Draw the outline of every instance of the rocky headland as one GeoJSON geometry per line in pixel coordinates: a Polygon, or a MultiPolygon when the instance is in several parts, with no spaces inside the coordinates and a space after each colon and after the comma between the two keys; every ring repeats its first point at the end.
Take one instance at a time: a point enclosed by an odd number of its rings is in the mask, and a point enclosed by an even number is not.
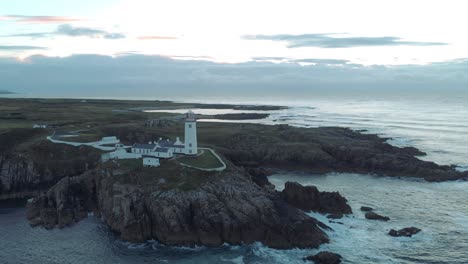
{"type": "MultiPolygon", "coordinates": [[[[220,173],[211,173],[199,176],[208,177],[202,182],[188,187],[178,186],[170,186],[173,175],[158,176],[157,180],[144,181],[136,175],[132,178],[125,169],[111,165],[104,168],[88,171],[82,175],[74,177],[65,177],[49,190],[31,201],[28,205],[28,218],[32,225],[40,225],[49,228],[66,226],[86,217],[89,211],[96,213],[124,240],[138,242],[155,239],[167,245],[195,245],[218,246],[224,243],[237,244],[259,241],[270,247],[277,248],[310,247],[315,248],[328,241],[328,237],[322,230],[328,227],[295,207],[289,206],[279,193],[262,188],[253,182],[245,170],[231,165],[227,171],[220,173]]],[[[200,172],[194,172],[187,168],[176,168],[171,172],[179,173],[178,177],[189,177],[200,172]]],[[[177,166],[174,164],[167,164],[164,166],[177,166]]]]}

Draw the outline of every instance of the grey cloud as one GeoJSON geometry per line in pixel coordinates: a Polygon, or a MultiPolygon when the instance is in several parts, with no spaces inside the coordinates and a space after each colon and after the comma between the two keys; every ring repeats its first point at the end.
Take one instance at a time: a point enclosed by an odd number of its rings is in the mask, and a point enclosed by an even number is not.
{"type": "Polygon", "coordinates": [[[11,51],[31,50],[44,50],[48,48],[38,46],[18,45],[0,45],[0,50],[11,51]]]}
{"type": "Polygon", "coordinates": [[[5,35],[1,37],[24,37],[39,38],[53,36],[58,36],[83,37],[97,38],[114,39],[120,39],[125,38],[125,34],[113,32],[109,32],[102,30],[93,28],[83,27],[75,27],[69,24],[62,24],[57,27],[56,31],[50,32],[39,32],[19,34],[15,34],[5,35]]]}
{"type": "Polygon", "coordinates": [[[314,58],[298,59],[294,59],[287,57],[253,57],[252,60],[257,61],[277,61],[293,63],[305,63],[326,64],[345,64],[350,62],[349,60],[335,59],[322,59],[314,58]]]}
{"type": "Polygon", "coordinates": [[[379,66],[364,66],[356,64],[344,64],[340,67],[334,67],[321,63],[305,66],[294,63],[268,63],[251,61],[246,63],[228,64],[197,60],[176,60],[165,57],[141,55],[112,56],[88,55],[77,55],[63,58],[57,57],[34,56],[27,59],[27,63],[0,57],[0,78],[3,88],[32,97],[130,97],[170,99],[182,100],[190,98],[195,99],[225,98],[242,96],[251,100],[262,100],[266,97],[286,98],[290,96],[304,98],[322,96],[334,93],[364,95],[376,94],[380,96],[384,94],[406,96],[412,93],[421,96],[433,92],[445,95],[457,93],[467,93],[468,81],[468,61],[455,61],[425,65],[379,66]]]}
{"type": "Polygon", "coordinates": [[[56,32],[53,32],[58,35],[77,36],[85,36],[93,38],[101,38],[99,37],[110,39],[118,39],[126,37],[123,34],[119,33],[112,33],[102,30],[84,27],[73,27],[72,25],[68,24],[64,24],[59,26],[58,27],[56,32]]]}
{"type": "Polygon", "coordinates": [[[11,92],[6,90],[0,90],[0,94],[15,94],[11,92]]]}
{"type": "Polygon", "coordinates": [[[291,48],[308,47],[333,48],[346,48],[357,47],[380,46],[428,46],[447,45],[447,43],[437,42],[404,41],[401,38],[389,36],[379,37],[340,37],[339,34],[303,34],[299,35],[279,34],[277,35],[249,35],[243,36],[244,39],[249,40],[261,40],[282,41],[287,42],[287,47],[291,48]]]}

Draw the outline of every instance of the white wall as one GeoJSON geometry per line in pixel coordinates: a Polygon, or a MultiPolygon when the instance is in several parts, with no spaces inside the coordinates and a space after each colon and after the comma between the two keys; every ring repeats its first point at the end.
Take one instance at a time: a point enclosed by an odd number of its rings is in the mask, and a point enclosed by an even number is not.
{"type": "Polygon", "coordinates": [[[185,144],[185,154],[190,155],[196,155],[198,147],[197,146],[197,138],[196,121],[186,121],[185,124],[185,140],[184,138],[185,144]]]}

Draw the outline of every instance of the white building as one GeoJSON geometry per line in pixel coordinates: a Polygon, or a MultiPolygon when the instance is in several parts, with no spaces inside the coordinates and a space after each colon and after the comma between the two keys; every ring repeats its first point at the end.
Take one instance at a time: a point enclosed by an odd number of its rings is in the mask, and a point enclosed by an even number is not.
{"type": "Polygon", "coordinates": [[[160,164],[159,159],[152,156],[143,155],[143,166],[146,167],[156,167],[160,166],[160,164]]]}
{"type": "Polygon", "coordinates": [[[145,155],[151,155],[156,157],[165,158],[171,158],[175,154],[196,155],[198,151],[197,138],[196,120],[196,116],[191,110],[185,114],[185,143],[181,141],[179,137],[177,137],[175,142],[168,139],[163,139],[161,138],[157,141],[151,141],[146,144],[135,143],[131,148],[131,153],[145,155]]]}
{"type": "Polygon", "coordinates": [[[191,110],[185,114],[185,143],[183,142],[177,137],[175,142],[168,139],[163,139],[161,138],[157,141],[151,141],[146,144],[136,143],[131,146],[129,155],[122,155],[122,153],[118,153],[114,156],[143,157],[143,166],[151,166],[157,163],[159,167],[159,158],[172,158],[174,154],[195,155],[198,153],[197,135],[196,122],[196,116],[191,110]]]}
{"type": "Polygon", "coordinates": [[[45,124],[35,124],[34,123],[33,128],[47,128],[47,125],[45,124]]]}

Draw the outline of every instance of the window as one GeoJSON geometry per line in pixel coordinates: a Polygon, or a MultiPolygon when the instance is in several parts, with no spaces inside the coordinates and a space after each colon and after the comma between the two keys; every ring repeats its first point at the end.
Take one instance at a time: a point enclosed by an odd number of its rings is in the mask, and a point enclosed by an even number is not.
{"type": "Polygon", "coordinates": [[[192,147],[192,143],[189,143],[189,147],[192,147]]]}
{"type": "Polygon", "coordinates": [[[192,150],[189,150],[189,153],[192,153],[192,150]]]}
{"type": "Polygon", "coordinates": [[[187,126],[190,128],[192,128],[192,125],[190,124],[187,126]]]}

